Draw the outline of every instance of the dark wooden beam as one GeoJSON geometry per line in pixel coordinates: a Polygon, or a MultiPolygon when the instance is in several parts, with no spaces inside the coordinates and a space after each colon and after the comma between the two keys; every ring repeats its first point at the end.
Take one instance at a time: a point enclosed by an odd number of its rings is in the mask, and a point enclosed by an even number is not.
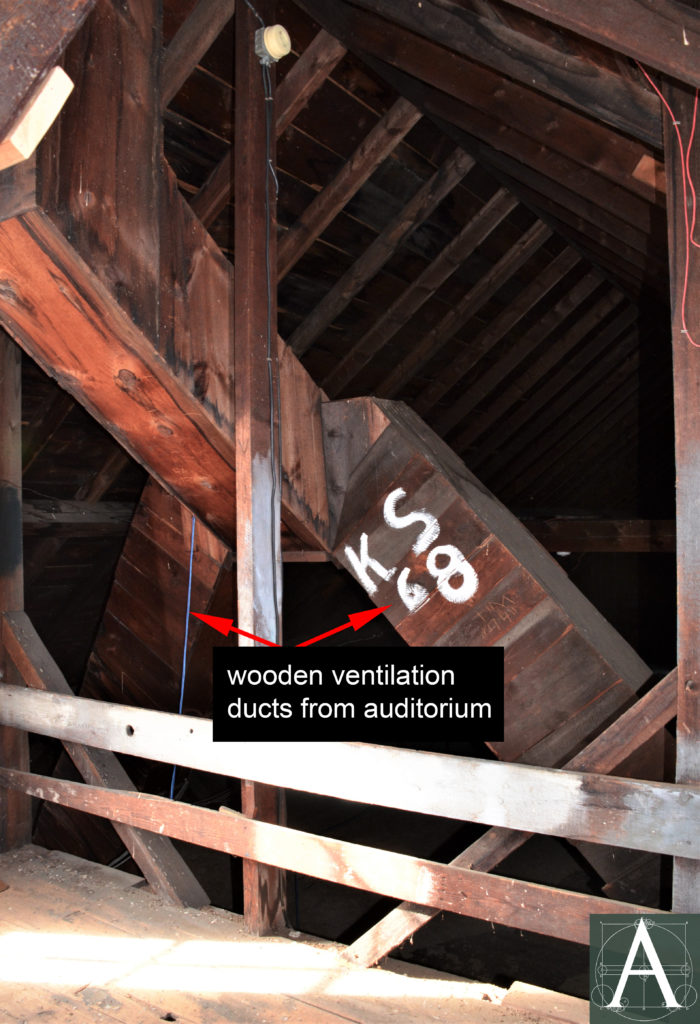
{"type": "Polygon", "coordinates": [[[421,113],[407,100],[400,98],[371,130],[360,145],[329,184],[315,197],[300,217],[280,239],[278,251],[278,276],[280,280],[288,273],[353,195],[357,192],[383,160],[387,158],[420,119],[421,113]]]}
{"type": "Polygon", "coordinates": [[[72,501],[53,499],[26,499],[23,503],[23,529],[25,535],[50,534],[60,534],[66,537],[96,537],[125,534],[133,513],[133,506],[125,502],[98,502],[72,501]]]}
{"type": "MultiPolygon", "coordinates": [[[[137,828],[115,823],[115,828],[125,846],[149,883],[157,893],[168,901],[181,906],[205,906],[210,902],[205,892],[169,840],[137,828]]],[[[24,612],[5,613],[2,620],[2,642],[20,677],[26,686],[48,692],[72,695],[72,690],[24,612]]],[[[83,779],[88,783],[121,790],[134,790],[133,783],[113,753],[78,744],[68,742],[63,745],[83,779]]]]}
{"type": "Polygon", "coordinates": [[[56,66],[65,49],[95,4],[95,0],[15,0],[5,9],[0,27],[0,139],[3,139],[41,86],[49,72],[56,66]]]}
{"type": "Polygon", "coordinates": [[[34,417],[23,430],[22,446],[23,450],[23,473],[27,471],[38,456],[50,442],[56,432],[61,426],[75,404],[71,396],[66,392],[60,389],[56,389],[47,406],[42,404],[34,417]]]}
{"type": "Polygon", "coordinates": [[[474,165],[474,160],[457,148],[386,226],[361,256],[324,297],[288,339],[288,344],[297,355],[302,355],[337,317],[368,281],[372,279],[419,225],[426,220],[450,191],[458,184],[474,165]]]}
{"type": "MultiPolygon", "coordinates": [[[[697,92],[669,82],[664,89],[665,98],[673,114],[673,124],[669,115],[664,112],[665,156],[668,190],[668,229],[671,290],[676,471],[678,627],[678,708],[676,777],[681,783],[697,784],[700,779],[700,597],[697,584],[700,568],[700,540],[697,529],[697,510],[700,497],[700,468],[697,455],[700,438],[700,266],[694,241],[689,238],[690,203],[689,182],[700,180],[700,153],[695,146],[687,153],[695,123],[697,92]],[[679,148],[686,147],[687,163],[679,148]]],[[[673,907],[676,912],[700,912],[700,874],[697,865],[679,860],[674,865],[673,907]]],[[[700,25],[700,13],[688,10],[690,25],[700,25]]],[[[694,49],[700,44],[700,29],[694,49]]]]}
{"type": "Polygon", "coordinates": [[[160,797],[111,790],[0,768],[0,787],[31,794],[41,793],[44,799],[102,817],[140,827],[158,829],[172,837],[245,858],[254,857],[262,862],[343,885],[397,898],[424,899],[440,909],[549,935],[587,945],[591,913],[646,914],[658,912],[641,906],[492,875],[339,840],[248,819],[226,807],[217,811],[186,804],[174,804],[160,797]]]}
{"type": "Polygon", "coordinates": [[[468,349],[452,361],[443,376],[426,387],[414,402],[414,408],[423,416],[430,412],[438,402],[456,386],[479,359],[501,341],[505,335],[559,283],[580,261],[580,256],[567,247],[528,285],[520,291],[515,300],[511,303],[473,339],[468,349]]]}
{"type": "Polygon", "coordinates": [[[559,49],[513,28],[498,20],[477,15],[462,7],[446,8],[441,4],[426,0],[419,6],[397,4],[391,0],[354,0],[355,5],[374,12],[416,33],[489,67],[507,77],[542,92],[657,148],[662,145],[660,108],[657,99],[643,85],[615,73],[568,49],[565,55],[559,49]]]}
{"type": "Polygon", "coordinates": [[[517,201],[506,189],[500,189],[491,198],[444,248],[439,254],[414,281],[410,283],[385,312],[381,314],[324,380],[322,385],[332,395],[337,395],[351,383],[364,367],[438,289],[517,206],[517,201]]]}
{"type": "MultiPolygon", "coordinates": [[[[631,754],[672,719],[676,710],[676,669],[607,728],[564,766],[568,769],[589,772],[611,772],[631,754]]],[[[436,916],[436,910],[406,902],[397,907],[351,944],[343,954],[347,959],[362,966],[370,966],[376,963],[436,916]]],[[[510,854],[522,846],[534,833],[518,832],[502,828],[492,828],[450,862],[452,866],[490,872],[510,854]]]]}
{"type": "Polygon", "coordinates": [[[161,100],[163,108],[167,106],[234,14],[235,0],[198,0],[197,4],[181,26],[163,54],[161,72],[161,100]]]}
{"type": "MultiPolygon", "coordinates": [[[[276,92],[276,132],[278,136],[289,126],[300,111],[322,85],[346,52],[345,47],[322,29],[315,37],[282,81],[276,92]]],[[[233,179],[232,159],[230,149],[212,171],[191,202],[192,208],[205,226],[210,226],[231,198],[233,179]]]]}
{"type": "Polygon", "coordinates": [[[535,222],[479,280],[411,349],[376,387],[377,394],[382,397],[393,398],[399,394],[403,386],[425,366],[512,277],[551,236],[551,230],[541,222],[535,222]]]}
{"type": "Polygon", "coordinates": [[[683,81],[700,86],[697,56],[700,46],[700,14],[686,4],[668,0],[618,0],[602,9],[597,0],[505,0],[510,4],[602,44],[683,81]]]}
{"type": "MultiPolygon", "coordinates": [[[[0,531],[2,538],[0,549],[0,612],[22,611],[24,600],[22,531],[21,372],[21,351],[0,328],[0,531]]],[[[32,815],[31,800],[18,794],[3,793],[0,799],[0,852],[32,841],[32,815]]],[[[26,733],[0,725],[0,764],[7,767],[29,770],[29,745],[26,733]]],[[[0,646],[0,671],[5,680],[22,685],[10,662],[4,642],[0,646]]]]}
{"type": "MultiPolygon", "coordinates": [[[[281,644],[282,589],[280,520],[282,458],[279,435],[279,370],[276,347],[276,194],[272,170],[275,166],[274,67],[262,67],[255,53],[254,40],[259,21],[247,5],[239,2],[236,10],[234,167],[236,292],[233,353],[235,408],[236,478],[236,543],[237,621],[246,632],[281,644]]],[[[279,931],[284,925],[284,879],[277,870],[248,859],[243,864],[244,915],[248,929],[258,935],[279,931]]],[[[283,819],[283,791],[243,779],[241,786],[242,813],[254,819],[275,823],[283,819]]],[[[257,3],[261,16],[267,25],[273,22],[274,2],[257,3]]],[[[251,639],[240,636],[239,646],[262,646],[251,639]]]]}
{"type": "Polygon", "coordinates": [[[585,519],[558,517],[547,519],[522,519],[524,524],[536,538],[551,552],[675,552],[675,520],[585,519]]]}

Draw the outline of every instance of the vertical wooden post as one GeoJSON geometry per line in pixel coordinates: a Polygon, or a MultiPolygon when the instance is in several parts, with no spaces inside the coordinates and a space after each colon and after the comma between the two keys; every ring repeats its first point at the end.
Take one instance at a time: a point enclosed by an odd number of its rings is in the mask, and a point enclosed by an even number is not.
{"type": "MultiPolygon", "coordinates": [[[[700,586],[700,531],[697,526],[700,507],[700,346],[700,273],[700,252],[690,243],[689,233],[692,216],[692,197],[686,178],[676,130],[677,126],[686,150],[693,125],[695,93],[690,87],[675,83],[664,88],[665,96],[677,123],[664,111],[664,126],[672,316],[677,503],[678,696],[677,753],[677,782],[696,783],[700,780],[700,586]]],[[[700,912],[700,862],[677,858],[674,865],[673,908],[676,912],[700,912]]],[[[689,173],[697,189],[700,180],[700,150],[694,146],[690,154],[689,173]]]]}
{"type": "MultiPolygon", "coordinates": [[[[281,642],[280,619],[281,597],[280,496],[281,483],[276,438],[277,397],[275,191],[270,169],[275,167],[274,69],[269,67],[269,89],[264,88],[263,69],[254,50],[255,31],[262,26],[249,7],[243,2],[236,5],[234,171],[235,221],[234,373],[236,464],[236,530],[238,621],[240,628],[269,640],[281,642]]],[[[277,930],[284,925],[281,872],[246,860],[243,872],[245,921],[250,931],[258,935],[277,930]]],[[[281,815],[281,795],[277,789],[244,781],[242,785],[242,812],[252,817],[275,822],[281,815]]],[[[256,8],[269,25],[272,21],[273,2],[256,0],[256,8]]],[[[254,642],[240,636],[239,644],[252,646],[254,642]]]]}
{"type": "MultiPolygon", "coordinates": [[[[21,480],[22,467],[21,446],[21,351],[5,332],[0,328],[0,538],[0,612],[22,610],[23,604],[22,527],[21,480]]],[[[0,788],[0,852],[31,841],[31,797],[0,788]]],[[[28,737],[26,733],[0,726],[0,765],[29,770],[28,737]]],[[[4,649],[0,649],[0,672],[4,681],[16,681],[16,674],[5,654],[4,649]]]]}

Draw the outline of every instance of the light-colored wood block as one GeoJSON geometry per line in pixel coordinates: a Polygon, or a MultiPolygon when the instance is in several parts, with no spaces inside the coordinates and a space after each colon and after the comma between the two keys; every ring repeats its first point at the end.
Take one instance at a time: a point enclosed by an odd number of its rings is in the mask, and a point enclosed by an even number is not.
{"type": "Polygon", "coordinates": [[[30,157],[58,115],[73,88],[73,82],[60,66],[56,66],[49,73],[41,86],[9,133],[0,143],[0,171],[10,167],[30,157]]]}

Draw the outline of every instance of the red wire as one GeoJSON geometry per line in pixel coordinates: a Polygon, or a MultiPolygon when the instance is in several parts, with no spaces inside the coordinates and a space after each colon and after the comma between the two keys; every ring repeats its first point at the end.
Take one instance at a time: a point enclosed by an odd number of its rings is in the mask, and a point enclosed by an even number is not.
{"type": "Polygon", "coordinates": [[[697,202],[696,190],[691,176],[689,159],[694,138],[697,118],[698,100],[698,89],[696,89],[692,123],[687,150],[684,150],[683,142],[679,127],[679,123],[672,110],[662,93],[649,75],[639,62],[635,62],[663,103],[670,117],[676,133],[681,157],[683,192],[683,205],[686,239],[686,252],[685,269],[681,305],[681,318],[682,332],[686,334],[689,342],[696,348],[700,348],[700,343],[696,342],[687,327],[685,313],[690,270],[690,245],[700,248],[700,244],[693,237],[696,222],[697,202]],[[689,187],[692,198],[692,221],[689,225],[687,197],[689,187]]]}

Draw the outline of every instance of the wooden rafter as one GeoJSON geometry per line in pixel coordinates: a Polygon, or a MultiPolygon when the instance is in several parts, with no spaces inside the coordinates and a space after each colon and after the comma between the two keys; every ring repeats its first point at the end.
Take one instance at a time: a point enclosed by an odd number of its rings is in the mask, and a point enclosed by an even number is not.
{"type": "Polygon", "coordinates": [[[429,413],[439,401],[458,385],[467,372],[489,351],[503,339],[519,322],[532,309],[576,267],[580,260],[579,255],[567,247],[553,259],[543,271],[518,294],[517,298],[490,323],[486,325],[463,354],[452,360],[445,375],[427,386],[415,400],[414,407],[422,417],[429,413]]]}
{"type": "Polygon", "coordinates": [[[163,107],[167,106],[228,22],[233,16],[236,0],[198,0],[196,6],[183,23],[163,53],[161,72],[161,102],[163,107]]]}
{"type": "MultiPolygon", "coordinates": [[[[560,517],[545,519],[529,519],[522,520],[530,531],[550,552],[675,552],[675,520],[650,520],[574,518],[560,517]]],[[[615,726],[620,729],[621,723],[619,719],[615,726]]]]}
{"type": "MultiPolygon", "coordinates": [[[[345,48],[322,29],[309,45],[277,89],[275,126],[277,137],[285,130],[330,74],[345,52],[345,48]]],[[[231,198],[233,182],[232,152],[228,150],[192,199],[192,208],[205,226],[210,226],[231,198]]]]}
{"type": "Polygon", "coordinates": [[[504,0],[508,4],[522,9],[627,55],[683,81],[700,86],[700,77],[696,57],[700,44],[700,14],[688,5],[670,0],[658,0],[652,4],[644,0],[621,0],[602,9],[597,0],[504,0]]]}
{"type": "Polygon", "coordinates": [[[398,5],[391,0],[355,0],[356,5],[384,16],[414,32],[489,67],[505,76],[542,92],[657,148],[661,146],[661,124],[659,104],[655,96],[639,84],[593,63],[569,48],[564,56],[560,49],[515,30],[497,19],[477,15],[462,7],[449,9],[440,4],[427,0],[420,6],[398,5]]]}
{"type": "Polygon", "coordinates": [[[444,198],[462,179],[474,165],[474,160],[457,148],[444,163],[401,209],[353,265],[336,283],[288,339],[288,344],[297,355],[302,355],[335,319],[362,288],[385,264],[418,226],[426,220],[444,198]]]}
{"type": "Polygon", "coordinates": [[[479,311],[527,262],[551,237],[551,230],[541,222],[535,222],[479,280],[420,340],[377,386],[377,393],[383,397],[394,398],[406,383],[441,351],[444,347],[479,311]]]}
{"type": "Polygon", "coordinates": [[[299,218],[280,239],[278,250],[278,280],[284,278],[353,195],[357,192],[383,160],[387,158],[420,119],[421,113],[409,102],[400,97],[368,134],[331,182],[315,197],[299,218]]]}
{"type": "Polygon", "coordinates": [[[348,386],[363,368],[420,308],[517,206],[517,200],[504,189],[499,189],[491,198],[444,248],[440,253],[412,283],[408,285],[395,301],[362,336],[324,380],[322,386],[335,396],[348,386]]]}

